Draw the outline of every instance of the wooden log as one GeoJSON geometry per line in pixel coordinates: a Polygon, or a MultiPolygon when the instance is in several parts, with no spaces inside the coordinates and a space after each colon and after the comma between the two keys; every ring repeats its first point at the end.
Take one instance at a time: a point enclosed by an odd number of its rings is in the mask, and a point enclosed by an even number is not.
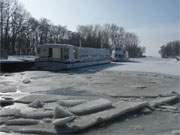
{"type": "Polygon", "coordinates": [[[118,102],[112,106],[114,106],[114,108],[100,112],[84,116],[82,116],[74,120],[72,123],[68,124],[69,130],[72,132],[77,132],[88,128],[104,122],[117,118],[119,118],[123,115],[127,113],[141,109],[147,106],[148,106],[148,102],[128,102],[120,101],[122,102],[118,102]]]}
{"type": "Polygon", "coordinates": [[[104,110],[112,107],[112,102],[106,99],[97,99],[99,100],[95,100],[84,103],[70,108],[69,110],[74,113],[78,115],[81,115],[88,114],[104,110]]]}

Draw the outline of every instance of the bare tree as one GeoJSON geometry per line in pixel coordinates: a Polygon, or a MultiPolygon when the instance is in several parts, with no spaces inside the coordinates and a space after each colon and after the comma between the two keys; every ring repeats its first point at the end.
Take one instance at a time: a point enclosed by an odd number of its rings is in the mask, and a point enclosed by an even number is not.
{"type": "Polygon", "coordinates": [[[174,57],[179,56],[180,56],[180,41],[178,40],[174,40],[176,41],[171,41],[166,44],[162,46],[161,47],[159,51],[159,53],[160,53],[162,58],[174,57]]]}
{"type": "Polygon", "coordinates": [[[0,20],[1,18],[0,23],[0,38],[1,36],[0,41],[1,41],[0,44],[1,42],[0,46],[2,49],[3,41],[3,12],[4,4],[4,0],[0,0],[0,20]]]}
{"type": "Polygon", "coordinates": [[[119,27],[119,26],[115,24],[95,25],[82,25],[77,27],[77,32],[68,31],[66,27],[59,25],[55,25],[51,23],[48,19],[44,18],[37,20],[30,15],[21,5],[17,0],[0,0],[0,47],[10,50],[9,53],[14,54],[15,52],[28,54],[29,53],[37,53],[37,48],[38,44],[51,43],[59,43],[72,44],[76,46],[90,47],[97,48],[114,48],[125,47],[128,51],[131,57],[139,56],[143,53],[145,49],[139,46],[139,41],[137,35],[133,33],[126,32],[123,27],[119,27]]]}

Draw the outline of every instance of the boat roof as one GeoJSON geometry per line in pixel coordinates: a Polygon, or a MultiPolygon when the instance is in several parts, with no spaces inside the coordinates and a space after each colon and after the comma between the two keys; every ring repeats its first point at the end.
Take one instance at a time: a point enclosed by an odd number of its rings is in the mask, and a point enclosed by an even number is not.
{"type": "Polygon", "coordinates": [[[54,48],[61,48],[68,47],[66,48],[75,47],[73,45],[65,44],[48,44],[50,43],[41,45],[37,46],[40,47],[41,49],[41,47],[54,48]]]}

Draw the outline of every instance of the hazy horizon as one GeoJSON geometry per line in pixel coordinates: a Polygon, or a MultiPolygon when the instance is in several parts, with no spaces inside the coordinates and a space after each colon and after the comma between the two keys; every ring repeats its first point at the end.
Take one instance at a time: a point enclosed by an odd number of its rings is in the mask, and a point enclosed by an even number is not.
{"type": "Polygon", "coordinates": [[[159,56],[158,52],[161,46],[166,43],[172,40],[178,40],[180,35],[179,34],[180,26],[179,22],[180,16],[179,11],[180,5],[179,0],[155,0],[157,1],[151,0],[137,0],[139,1],[130,0],[76,0],[76,2],[72,0],[18,0],[22,2],[26,9],[30,12],[32,16],[38,19],[44,17],[48,19],[53,23],[58,24],[65,26],[70,30],[75,31],[77,26],[77,25],[98,24],[114,23],[125,28],[126,31],[133,32],[137,34],[140,41],[140,45],[146,47],[146,55],[155,56],[159,56]]]}

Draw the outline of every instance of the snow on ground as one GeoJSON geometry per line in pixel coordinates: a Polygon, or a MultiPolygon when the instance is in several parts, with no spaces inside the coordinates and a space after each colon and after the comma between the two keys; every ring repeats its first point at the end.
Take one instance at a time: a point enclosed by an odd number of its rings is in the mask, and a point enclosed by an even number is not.
{"type": "MultiPolygon", "coordinates": [[[[2,74],[0,77],[0,91],[10,90],[12,89],[16,91],[5,93],[0,93],[1,96],[10,96],[18,98],[25,95],[30,92],[44,93],[60,95],[64,96],[68,96],[79,99],[80,98],[90,99],[91,100],[95,98],[106,98],[110,99],[114,101],[122,100],[120,96],[142,96],[144,95],[149,96],[165,95],[173,91],[177,92],[179,89],[178,81],[179,83],[179,77],[175,76],[163,75],[155,74],[158,73],[176,75],[180,76],[180,62],[178,62],[174,59],[164,59],[152,57],[145,57],[147,58],[130,59],[135,62],[122,62],[103,65],[84,68],[77,69],[69,71],[52,72],[46,71],[27,71],[23,72],[2,74]],[[28,79],[31,81],[25,85],[23,82],[24,79],[28,79]],[[141,72],[156,72],[152,74],[146,73],[138,73],[141,72]],[[120,72],[122,71],[139,71],[137,72],[120,72]],[[19,94],[16,90],[24,92],[19,94]],[[105,71],[111,71],[109,72],[103,72],[105,71]]],[[[160,112],[156,111],[149,115],[141,115],[139,116],[135,115],[124,120],[120,120],[112,123],[107,124],[104,128],[97,127],[94,129],[92,129],[78,135],[97,135],[102,134],[107,135],[111,134],[112,135],[132,135],[147,134],[151,135],[158,134],[171,134],[173,130],[179,130],[179,121],[180,115],[170,112],[160,112]]],[[[180,104],[176,105],[173,107],[177,107],[179,112],[180,104]]],[[[0,134],[6,135],[11,133],[4,133],[0,132],[0,134]]]]}
{"type": "Polygon", "coordinates": [[[122,62],[114,63],[117,65],[110,68],[104,70],[113,71],[134,71],[147,72],[151,72],[167,74],[180,76],[180,62],[176,61],[176,59],[164,59],[156,57],[148,57],[144,58],[138,58],[130,59],[135,62],[122,62]]]}
{"type": "Polygon", "coordinates": [[[38,57],[36,56],[30,55],[26,55],[18,56],[20,55],[16,55],[12,56],[8,56],[8,59],[0,59],[0,62],[16,62],[29,61],[33,61],[38,57]]]}

